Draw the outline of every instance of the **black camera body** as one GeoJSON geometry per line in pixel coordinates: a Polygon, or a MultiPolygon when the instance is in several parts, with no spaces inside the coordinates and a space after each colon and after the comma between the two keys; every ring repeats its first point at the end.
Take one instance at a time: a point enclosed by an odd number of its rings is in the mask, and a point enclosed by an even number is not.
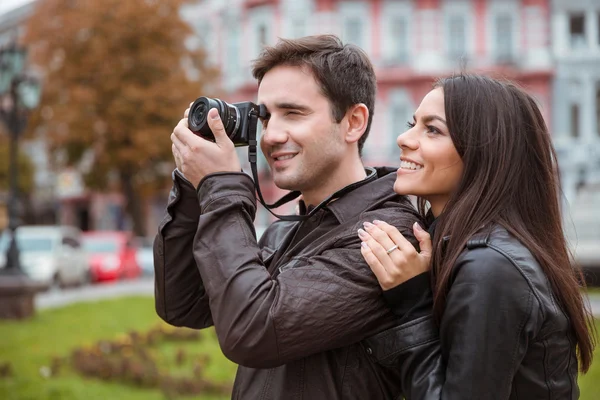
{"type": "Polygon", "coordinates": [[[222,121],[227,134],[236,147],[249,146],[251,140],[256,140],[256,134],[258,119],[267,115],[266,108],[262,105],[258,105],[251,102],[242,102],[230,104],[222,100],[205,97],[200,97],[193,102],[188,115],[188,125],[190,130],[203,138],[215,142],[214,136],[209,127],[207,121],[208,111],[212,108],[216,108],[222,121]]]}

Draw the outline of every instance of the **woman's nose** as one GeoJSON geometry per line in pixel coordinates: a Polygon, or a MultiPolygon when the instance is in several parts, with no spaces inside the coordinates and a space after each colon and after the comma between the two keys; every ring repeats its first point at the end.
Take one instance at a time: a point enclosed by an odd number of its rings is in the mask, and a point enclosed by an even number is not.
{"type": "Polygon", "coordinates": [[[419,143],[412,131],[415,128],[411,128],[397,137],[397,144],[400,149],[406,148],[409,149],[413,150],[419,147],[419,143]]]}

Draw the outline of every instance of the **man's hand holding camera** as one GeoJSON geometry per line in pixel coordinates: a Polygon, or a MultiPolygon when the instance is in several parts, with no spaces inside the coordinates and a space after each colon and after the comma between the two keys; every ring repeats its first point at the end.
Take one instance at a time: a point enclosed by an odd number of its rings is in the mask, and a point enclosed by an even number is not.
{"type": "Polygon", "coordinates": [[[215,138],[214,142],[205,139],[195,134],[189,128],[188,121],[189,107],[184,114],[184,118],[179,121],[171,136],[173,153],[177,168],[196,188],[204,177],[210,174],[220,172],[241,172],[241,166],[233,143],[227,134],[218,112],[215,108],[209,109],[207,122],[215,138]]]}

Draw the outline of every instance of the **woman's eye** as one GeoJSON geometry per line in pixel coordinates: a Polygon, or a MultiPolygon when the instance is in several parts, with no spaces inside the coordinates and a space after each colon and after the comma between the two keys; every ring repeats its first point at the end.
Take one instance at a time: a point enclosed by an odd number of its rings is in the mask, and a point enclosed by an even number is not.
{"type": "Polygon", "coordinates": [[[429,125],[427,125],[426,128],[427,128],[427,132],[430,133],[435,134],[439,134],[440,132],[436,127],[429,125]]]}
{"type": "Polygon", "coordinates": [[[409,128],[413,128],[416,124],[413,122],[408,121],[407,123],[407,127],[409,128]]]}

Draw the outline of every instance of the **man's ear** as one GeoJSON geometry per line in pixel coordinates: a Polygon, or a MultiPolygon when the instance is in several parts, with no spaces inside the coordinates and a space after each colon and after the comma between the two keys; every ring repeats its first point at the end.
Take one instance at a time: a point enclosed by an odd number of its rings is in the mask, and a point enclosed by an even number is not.
{"type": "Polygon", "coordinates": [[[348,128],[345,134],[345,139],[347,143],[353,143],[358,142],[366,130],[369,118],[369,111],[366,105],[362,103],[353,105],[347,112],[346,116],[348,123],[348,128]]]}

